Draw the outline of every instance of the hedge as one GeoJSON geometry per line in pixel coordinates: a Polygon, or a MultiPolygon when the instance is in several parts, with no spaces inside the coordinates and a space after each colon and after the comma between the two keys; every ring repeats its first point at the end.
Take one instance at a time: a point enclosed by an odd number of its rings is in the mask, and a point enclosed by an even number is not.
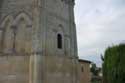
{"type": "Polygon", "coordinates": [[[103,77],[104,83],[125,83],[125,44],[121,44],[119,45],[107,48],[105,52],[104,58],[103,69],[103,77]]]}

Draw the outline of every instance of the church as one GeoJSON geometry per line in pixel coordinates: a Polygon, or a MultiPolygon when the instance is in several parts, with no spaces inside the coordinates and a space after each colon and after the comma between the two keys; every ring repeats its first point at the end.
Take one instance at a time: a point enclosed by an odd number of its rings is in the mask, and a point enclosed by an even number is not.
{"type": "Polygon", "coordinates": [[[79,83],[79,75],[78,71],[79,71],[78,67],[79,61],[78,63],[76,32],[76,28],[74,18],[74,9],[75,1],[73,0],[0,0],[0,83],[79,83]]]}

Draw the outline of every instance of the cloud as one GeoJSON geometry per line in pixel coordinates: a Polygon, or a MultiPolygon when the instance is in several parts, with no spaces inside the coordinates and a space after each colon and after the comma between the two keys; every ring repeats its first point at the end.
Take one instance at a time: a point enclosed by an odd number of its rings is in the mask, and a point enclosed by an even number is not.
{"type": "MultiPolygon", "coordinates": [[[[89,59],[86,57],[95,57],[95,62],[101,61],[100,60],[99,56],[101,53],[103,54],[106,48],[110,45],[114,44],[118,44],[124,40],[125,40],[125,4],[125,0],[76,0],[75,13],[77,29],[78,42],[78,46],[79,54],[80,58],[89,59]]],[[[88,58],[91,60],[92,60],[92,58],[88,58]]]]}

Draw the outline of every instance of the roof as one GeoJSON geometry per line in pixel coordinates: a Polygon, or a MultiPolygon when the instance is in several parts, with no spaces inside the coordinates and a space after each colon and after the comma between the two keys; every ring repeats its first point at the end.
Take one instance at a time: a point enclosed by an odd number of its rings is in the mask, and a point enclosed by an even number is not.
{"type": "Polygon", "coordinates": [[[91,63],[91,61],[80,59],[79,58],[79,62],[82,62],[91,63]]]}

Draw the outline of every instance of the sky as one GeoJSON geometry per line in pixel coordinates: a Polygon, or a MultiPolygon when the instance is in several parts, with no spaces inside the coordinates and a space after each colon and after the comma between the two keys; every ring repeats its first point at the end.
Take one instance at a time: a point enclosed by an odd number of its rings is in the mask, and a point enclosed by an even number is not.
{"type": "Polygon", "coordinates": [[[103,54],[104,54],[105,49],[110,46],[117,45],[117,44],[125,42],[125,0],[76,0],[75,9],[75,17],[77,33],[78,49],[78,54],[81,59],[84,59],[89,60],[97,64],[97,66],[101,66],[102,60],[101,62],[100,55],[103,54]]]}

